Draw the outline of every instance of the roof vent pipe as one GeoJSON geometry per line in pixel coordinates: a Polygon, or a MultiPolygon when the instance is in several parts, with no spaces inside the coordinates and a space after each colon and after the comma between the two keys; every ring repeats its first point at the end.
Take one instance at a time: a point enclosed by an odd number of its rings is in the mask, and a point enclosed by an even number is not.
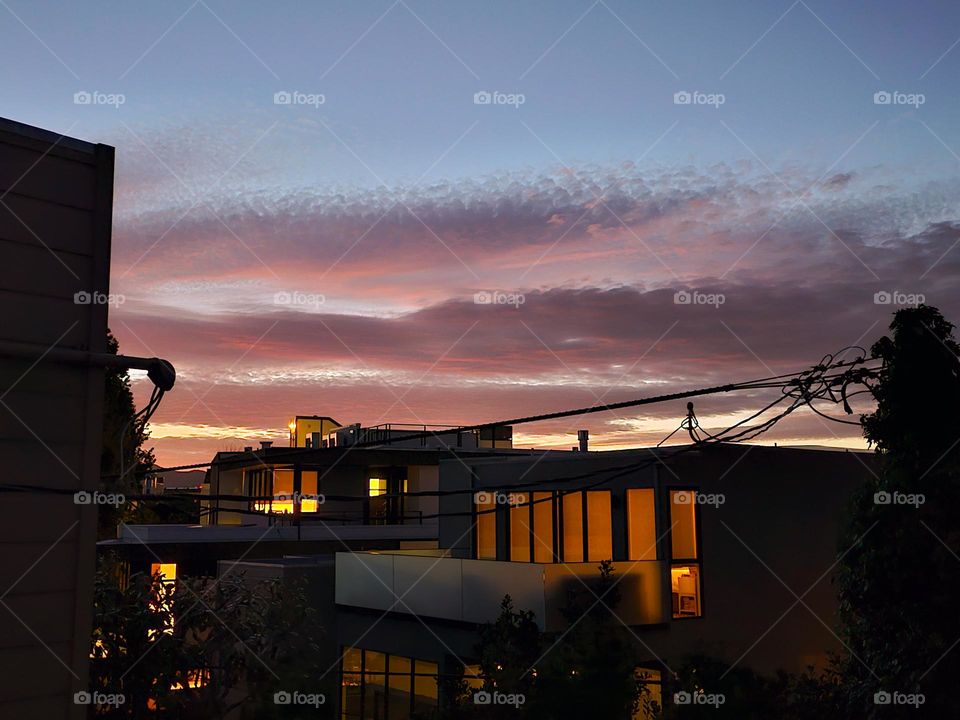
{"type": "Polygon", "coordinates": [[[579,451],[582,452],[588,452],[589,436],[589,430],[583,429],[578,431],[579,451]]]}

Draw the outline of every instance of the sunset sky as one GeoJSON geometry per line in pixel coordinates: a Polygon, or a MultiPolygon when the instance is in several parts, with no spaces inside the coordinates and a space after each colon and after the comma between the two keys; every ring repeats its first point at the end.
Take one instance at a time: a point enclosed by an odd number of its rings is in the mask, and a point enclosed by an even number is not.
{"type": "MultiPolygon", "coordinates": [[[[555,0],[540,2],[199,2],[58,4],[0,1],[3,116],[117,148],[111,290],[124,300],[111,309],[110,323],[124,353],[168,358],[179,378],[151,422],[157,456],[162,465],[208,461],[214,452],[270,439],[282,444],[292,414],[323,414],[349,422],[475,423],[791,372],[849,344],[868,345],[882,335],[897,305],[874,302],[878,292],[904,303],[917,294],[960,322],[960,5],[950,2],[756,0],[736,3],[555,0]],[[716,297],[714,304],[676,303],[680,291],[716,297]],[[477,293],[504,293],[513,304],[476,303],[477,293]],[[291,93],[291,104],[275,103],[275,93],[291,93]],[[474,103],[486,91],[502,102],[474,103]]],[[[686,409],[680,402],[528,426],[516,432],[517,446],[571,447],[580,428],[590,428],[593,448],[654,444],[676,428],[686,409]]],[[[860,446],[856,429],[798,413],[764,437],[769,441],[860,446]]],[[[695,404],[704,427],[722,428],[758,408],[769,394],[701,398],[695,404]]],[[[134,379],[138,402],[145,402],[150,382],[134,379]]]]}

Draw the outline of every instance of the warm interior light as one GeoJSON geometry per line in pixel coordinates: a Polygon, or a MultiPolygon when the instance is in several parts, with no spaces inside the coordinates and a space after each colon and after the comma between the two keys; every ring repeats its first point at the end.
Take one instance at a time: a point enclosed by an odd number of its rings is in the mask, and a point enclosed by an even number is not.
{"type": "Polygon", "coordinates": [[[369,496],[374,497],[387,494],[387,480],[383,478],[369,478],[369,496]]]}

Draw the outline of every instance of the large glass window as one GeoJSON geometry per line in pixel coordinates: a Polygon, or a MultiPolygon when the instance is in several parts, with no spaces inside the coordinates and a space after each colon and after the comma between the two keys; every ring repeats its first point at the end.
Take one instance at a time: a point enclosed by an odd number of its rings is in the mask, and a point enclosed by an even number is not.
{"type": "Polygon", "coordinates": [[[511,499],[512,503],[509,510],[510,522],[510,560],[516,562],[531,562],[531,531],[529,497],[528,493],[511,493],[511,499]]]}
{"type": "Polygon", "coordinates": [[[496,504],[492,493],[476,493],[475,498],[476,514],[476,551],[475,555],[477,559],[496,559],[496,504]]]}
{"type": "Polygon", "coordinates": [[[587,535],[588,539],[587,552],[587,561],[596,562],[604,560],[612,560],[612,533],[611,492],[605,491],[587,491],[587,535]]]}
{"type": "Polygon", "coordinates": [[[697,547],[696,513],[697,507],[695,491],[690,490],[670,490],[671,528],[671,542],[673,559],[694,559],[698,558],[697,547]]]}
{"type": "Polygon", "coordinates": [[[406,657],[353,648],[345,648],[342,657],[341,703],[341,720],[408,720],[416,716],[429,716],[438,708],[438,664],[406,657]]]}
{"type": "Polygon", "coordinates": [[[673,613],[673,618],[699,617],[702,613],[700,595],[700,577],[698,565],[675,565],[671,566],[672,601],[673,613]]]}
{"type": "Polygon", "coordinates": [[[638,489],[628,489],[626,493],[628,559],[636,561],[657,559],[657,539],[655,513],[655,494],[653,488],[642,488],[638,489]]]}
{"type": "Polygon", "coordinates": [[[662,706],[662,678],[659,670],[639,667],[635,671],[635,679],[641,686],[639,706],[633,714],[632,720],[653,720],[661,716],[662,706]]]}
{"type": "Polygon", "coordinates": [[[702,615],[701,583],[697,529],[697,507],[695,490],[670,490],[671,537],[671,551],[672,555],[671,574],[672,607],[674,618],[698,617],[702,615]]]}
{"type": "Polygon", "coordinates": [[[569,563],[574,562],[582,562],[584,557],[583,515],[582,492],[562,493],[562,560],[569,563]]]}
{"type": "Polygon", "coordinates": [[[554,563],[554,517],[553,492],[533,492],[533,531],[534,561],[540,563],[554,563]]]}

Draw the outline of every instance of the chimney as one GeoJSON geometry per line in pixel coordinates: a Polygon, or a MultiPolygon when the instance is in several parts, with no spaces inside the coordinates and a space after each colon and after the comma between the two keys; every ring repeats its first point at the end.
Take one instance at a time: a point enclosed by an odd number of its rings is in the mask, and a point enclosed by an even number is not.
{"type": "Polygon", "coordinates": [[[270,448],[272,445],[272,441],[260,441],[261,450],[265,450],[270,448]]]}
{"type": "Polygon", "coordinates": [[[589,430],[583,429],[578,431],[579,451],[582,452],[588,452],[589,430]]]}
{"type": "Polygon", "coordinates": [[[247,453],[253,452],[251,451],[253,450],[252,446],[244,446],[243,451],[247,453]]]}

